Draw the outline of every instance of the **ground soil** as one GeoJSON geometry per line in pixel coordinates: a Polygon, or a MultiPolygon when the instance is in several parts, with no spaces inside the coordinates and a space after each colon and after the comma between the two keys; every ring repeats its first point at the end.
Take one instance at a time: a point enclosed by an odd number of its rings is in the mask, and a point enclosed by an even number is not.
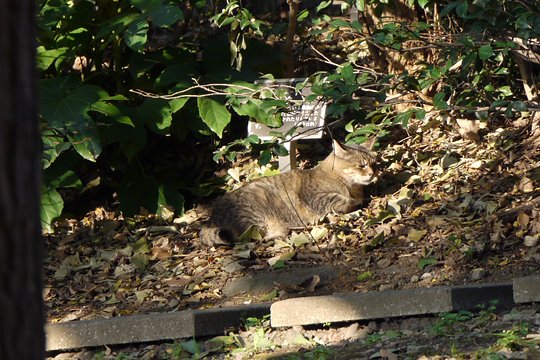
{"type": "MultiPolygon", "coordinates": [[[[489,282],[510,282],[513,278],[539,273],[540,266],[540,155],[534,134],[529,134],[526,122],[516,122],[509,124],[491,124],[471,139],[461,137],[458,129],[435,123],[412,123],[407,134],[397,134],[380,145],[380,180],[368,189],[369,196],[364,207],[351,214],[329,216],[318,224],[294,232],[287,239],[269,242],[252,240],[229,249],[199,248],[198,231],[206,213],[204,206],[192,209],[180,218],[159,219],[142,211],[140,216],[127,219],[113,209],[98,208],[81,219],[64,219],[57,224],[56,231],[48,236],[45,280],[46,284],[45,298],[49,322],[69,321],[153,312],[166,312],[191,308],[205,308],[277,300],[288,297],[333,293],[371,291],[489,282]],[[276,272],[329,264],[337,268],[340,276],[332,281],[285,287],[278,285],[267,291],[226,296],[222,291],[225,285],[238,278],[266,272],[276,272]]],[[[435,355],[453,356],[450,350],[465,353],[492,346],[510,321],[511,315],[493,315],[487,329],[477,325],[475,317],[441,335],[427,331],[441,318],[413,319],[359,325],[355,328],[312,330],[322,332],[317,335],[305,335],[307,330],[289,329],[271,332],[272,336],[292,336],[288,332],[300,332],[307,338],[324,337],[322,343],[341,353],[335,359],[378,358],[394,359],[391,354],[410,354],[410,358],[435,355]],[[352,344],[334,333],[362,334],[352,344]],[[385,336],[387,327],[396,326],[399,336],[385,336]],[[412,326],[415,330],[404,330],[401,326],[412,326]]],[[[228,184],[232,188],[264,171],[251,160],[233,164],[233,175],[228,184]]],[[[532,332],[538,334],[539,308],[532,306],[518,310],[527,315],[519,321],[528,323],[532,332]]],[[[171,356],[170,344],[151,345],[133,350],[149,358],[163,350],[171,356]]],[[[118,352],[104,349],[103,358],[114,358],[118,352]]],[[[300,146],[301,157],[309,157],[310,149],[300,146]]],[[[516,346],[518,352],[528,347],[516,346]]]]}

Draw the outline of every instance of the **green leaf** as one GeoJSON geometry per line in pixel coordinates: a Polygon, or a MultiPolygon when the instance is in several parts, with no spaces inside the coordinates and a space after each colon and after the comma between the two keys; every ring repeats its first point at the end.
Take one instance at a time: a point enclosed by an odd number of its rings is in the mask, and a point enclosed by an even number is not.
{"type": "Polygon", "coordinates": [[[52,130],[42,130],[42,137],[43,148],[42,157],[42,165],[43,169],[47,169],[58,157],[62,152],[66,150],[71,146],[69,142],[65,142],[63,134],[61,134],[52,130]]]}
{"type": "Polygon", "coordinates": [[[461,0],[456,8],[456,12],[459,17],[463,18],[467,18],[468,12],[468,5],[467,0],[461,0]]]}
{"type": "Polygon", "coordinates": [[[151,98],[145,100],[142,105],[138,107],[135,113],[140,122],[144,122],[155,132],[159,134],[168,133],[168,129],[170,128],[172,121],[172,110],[169,101],[162,99],[155,99],[151,98]]]}
{"type": "Polygon", "coordinates": [[[498,91],[503,95],[506,97],[511,96],[513,93],[510,87],[511,86],[503,86],[499,88],[498,87],[498,91]]]}
{"type": "Polygon", "coordinates": [[[454,2],[450,2],[447,6],[443,8],[440,14],[441,17],[443,17],[450,13],[453,10],[459,5],[459,2],[455,1],[454,2]]]}
{"type": "Polygon", "coordinates": [[[425,9],[426,5],[428,4],[430,0],[418,0],[418,2],[419,6],[423,9],[425,9]]]}
{"type": "Polygon", "coordinates": [[[100,101],[93,104],[90,110],[98,112],[102,114],[106,115],[114,120],[114,121],[134,127],[132,120],[127,116],[121,113],[117,106],[113,104],[104,101],[100,101]]]}
{"type": "Polygon", "coordinates": [[[169,100],[169,105],[171,109],[172,113],[175,113],[184,107],[184,106],[189,99],[190,98],[179,98],[177,99],[169,100]]]}
{"type": "Polygon", "coordinates": [[[365,0],[356,0],[356,6],[358,10],[363,12],[364,10],[365,12],[365,0]]]}
{"type": "Polygon", "coordinates": [[[183,14],[181,10],[178,6],[172,5],[161,5],[151,9],[146,15],[148,15],[153,24],[159,27],[167,27],[173,24],[178,21],[183,19],[183,14]]]}
{"type": "Polygon", "coordinates": [[[40,109],[42,114],[51,127],[56,129],[65,127],[69,123],[75,123],[84,119],[80,116],[92,109],[93,105],[98,102],[104,97],[108,97],[108,93],[99,86],[91,85],[83,85],[77,80],[68,77],[66,78],[56,78],[48,80],[44,80],[40,82],[40,109]]]}
{"type": "Polygon", "coordinates": [[[55,49],[47,50],[42,46],[37,48],[36,63],[37,67],[40,71],[44,71],[48,69],[59,57],[65,56],[69,48],[65,47],[55,49]]]}
{"type": "Polygon", "coordinates": [[[445,99],[446,95],[445,93],[438,93],[433,97],[434,106],[439,109],[448,109],[448,104],[445,99]]]}
{"type": "Polygon", "coordinates": [[[304,10],[300,12],[297,18],[297,21],[300,22],[306,19],[309,15],[309,11],[306,9],[304,9],[304,10]]]}
{"type": "Polygon", "coordinates": [[[180,344],[182,348],[183,349],[187,352],[188,352],[192,354],[198,354],[202,352],[202,346],[194,340],[190,340],[186,342],[184,342],[180,344]]]}
{"type": "Polygon", "coordinates": [[[438,261],[436,259],[432,258],[423,258],[418,261],[418,266],[420,270],[423,270],[426,266],[436,264],[438,261]]]}
{"type": "Polygon", "coordinates": [[[143,49],[147,41],[147,34],[149,27],[148,23],[144,17],[139,17],[132,23],[128,27],[125,31],[124,34],[126,44],[134,51],[139,52],[143,49]]]}
{"type": "Polygon", "coordinates": [[[321,3],[316,7],[316,11],[317,13],[321,10],[326,8],[331,5],[332,1],[333,0],[328,0],[326,1],[321,1],[321,3]]]}
{"type": "Polygon", "coordinates": [[[197,74],[197,70],[195,64],[190,61],[185,62],[171,65],[165,68],[161,74],[157,77],[156,81],[156,85],[160,87],[164,87],[173,84],[185,84],[186,88],[192,82],[191,79],[197,74]]]}
{"type": "Polygon", "coordinates": [[[82,115],[81,120],[68,124],[66,124],[69,130],[67,137],[70,142],[75,149],[84,159],[95,162],[101,151],[101,144],[98,130],[93,120],[89,117],[84,118],[82,115]]]}
{"type": "Polygon", "coordinates": [[[340,70],[340,74],[341,74],[343,78],[348,80],[353,78],[354,76],[354,70],[351,64],[346,64],[346,65],[341,67],[340,70]]]}
{"type": "Polygon", "coordinates": [[[165,219],[166,217],[164,212],[173,210],[177,215],[181,215],[184,210],[184,199],[183,195],[179,193],[176,189],[168,185],[160,184],[158,187],[157,214],[165,219]]]}
{"type": "Polygon", "coordinates": [[[208,126],[211,130],[221,138],[223,133],[224,129],[230,121],[231,117],[231,114],[223,104],[213,99],[207,98],[199,98],[197,99],[199,114],[202,119],[208,126]]]}
{"type": "Polygon", "coordinates": [[[53,188],[69,188],[82,189],[82,182],[73,170],[68,170],[63,173],[58,175],[48,183],[48,187],[53,188]]]}
{"type": "Polygon", "coordinates": [[[488,44],[485,45],[481,46],[478,51],[478,56],[481,60],[485,60],[493,56],[494,54],[492,47],[488,44]]]}
{"type": "Polygon", "coordinates": [[[53,188],[48,188],[42,187],[41,196],[41,207],[40,211],[41,223],[42,228],[48,232],[52,232],[52,221],[61,215],[62,211],[64,205],[63,200],[59,193],[53,188]]]}
{"type": "Polygon", "coordinates": [[[372,277],[373,275],[374,274],[370,271],[367,271],[360,274],[356,277],[356,280],[360,282],[364,281],[372,277]]]}

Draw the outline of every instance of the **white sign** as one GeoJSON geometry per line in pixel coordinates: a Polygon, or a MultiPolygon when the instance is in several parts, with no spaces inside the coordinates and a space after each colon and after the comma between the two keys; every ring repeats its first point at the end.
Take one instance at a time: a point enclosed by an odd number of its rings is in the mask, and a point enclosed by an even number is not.
{"type": "Polygon", "coordinates": [[[254,82],[257,84],[283,84],[283,87],[289,89],[289,99],[290,105],[288,110],[282,113],[282,119],[283,125],[278,128],[271,128],[265,125],[253,122],[249,122],[248,127],[248,134],[253,134],[264,140],[269,140],[273,138],[270,132],[288,133],[292,128],[296,128],[295,132],[291,136],[291,141],[284,144],[289,152],[289,156],[279,158],[279,171],[285,172],[296,168],[296,140],[301,139],[316,139],[322,137],[322,132],[326,110],[326,103],[319,101],[307,102],[302,99],[313,93],[309,87],[304,87],[299,95],[294,89],[295,85],[302,82],[306,79],[291,78],[293,79],[264,80],[254,82]]]}
{"type": "MultiPolygon", "coordinates": [[[[293,136],[295,140],[302,139],[310,139],[321,138],[326,108],[326,103],[320,101],[306,102],[302,99],[312,94],[310,87],[304,87],[301,94],[295,93],[294,89],[290,89],[290,106],[288,110],[282,113],[282,119],[283,125],[278,128],[271,128],[265,125],[249,121],[248,130],[249,135],[253,134],[264,140],[272,139],[271,132],[287,133],[293,126],[297,128],[293,136]]],[[[283,84],[284,86],[293,87],[298,83],[305,81],[305,79],[285,79],[262,81],[254,82],[257,84],[283,84]]]]}

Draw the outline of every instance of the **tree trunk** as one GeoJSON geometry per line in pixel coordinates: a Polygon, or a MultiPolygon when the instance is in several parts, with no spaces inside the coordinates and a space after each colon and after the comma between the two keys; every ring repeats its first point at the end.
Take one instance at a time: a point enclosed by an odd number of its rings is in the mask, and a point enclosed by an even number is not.
{"type": "MultiPolygon", "coordinates": [[[[378,70],[384,73],[401,73],[405,71],[413,71],[415,64],[419,61],[429,61],[430,52],[422,50],[410,51],[422,43],[414,41],[403,42],[401,51],[387,49],[370,42],[368,46],[371,55],[374,60],[374,64],[378,70]]],[[[366,10],[363,14],[363,20],[366,25],[366,35],[371,36],[375,30],[382,28],[385,24],[394,23],[412,24],[418,21],[418,15],[415,8],[410,6],[408,0],[390,0],[380,15],[376,14],[374,5],[366,6],[366,10]]]]}
{"type": "Polygon", "coordinates": [[[0,180],[0,360],[19,359],[44,359],[44,319],[42,297],[42,242],[39,217],[40,149],[39,124],[37,114],[35,57],[35,0],[0,0],[0,180]]]}

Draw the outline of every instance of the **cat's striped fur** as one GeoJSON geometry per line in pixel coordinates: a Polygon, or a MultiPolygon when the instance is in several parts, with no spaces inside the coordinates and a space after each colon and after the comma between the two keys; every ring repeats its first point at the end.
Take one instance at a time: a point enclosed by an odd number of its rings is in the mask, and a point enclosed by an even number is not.
{"type": "Polygon", "coordinates": [[[355,209],[363,201],[363,187],[376,179],[372,165],[376,162],[374,153],[364,146],[343,146],[334,140],[334,151],[315,168],[304,170],[295,170],[275,176],[262,178],[249,182],[240,188],[217,199],[213,205],[211,217],[200,233],[200,240],[204,246],[223,245],[230,245],[236,238],[253,225],[258,227],[267,239],[285,237],[291,228],[296,228],[311,224],[330,213],[346,213],[355,209]]]}

